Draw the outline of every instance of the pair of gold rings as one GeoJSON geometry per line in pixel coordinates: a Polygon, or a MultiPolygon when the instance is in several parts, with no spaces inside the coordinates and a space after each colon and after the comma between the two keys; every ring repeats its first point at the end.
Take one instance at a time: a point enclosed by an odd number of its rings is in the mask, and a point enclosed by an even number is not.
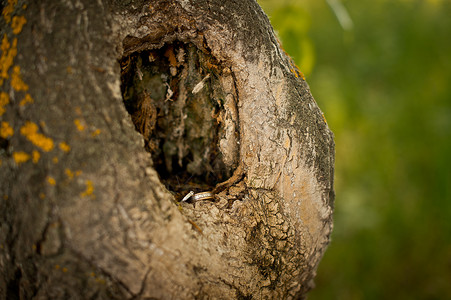
{"type": "Polygon", "coordinates": [[[214,199],[214,195],[213,193],[208,191],[206,192],[196,193],[196,194],[192,191],[190,191],[181,201],[181,202],[185,202],[189,200],[190,199],[195,202],[197,201],[204,200],[214,199]]]}

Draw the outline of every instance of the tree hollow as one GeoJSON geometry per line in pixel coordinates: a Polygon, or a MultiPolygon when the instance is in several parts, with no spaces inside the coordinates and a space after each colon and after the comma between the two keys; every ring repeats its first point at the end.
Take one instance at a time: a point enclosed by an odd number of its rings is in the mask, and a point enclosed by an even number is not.
{"type": "Polygon", "coordinates": [[[232,174],[238,163],[239,133],[235,125],[237,121],[236,107],[232,107],[235,114],[226,112],[224,106],[236,102],[234,93],[227,93],[223,86],[224,73],[230,73],[230,69],[222,66],[208,53],[199,49],[192,43],[173,42],[157,49],[131,53],[120,60],[121,68],[121,88],[124,104],[131,117],[137,131],[143,136],[145,149],[151,154],[154,166],[161,180],[170,191],[174,193],[178,201],[189,191],[199,192],[212,189],[219,183],[226,181],[232,174]]]}

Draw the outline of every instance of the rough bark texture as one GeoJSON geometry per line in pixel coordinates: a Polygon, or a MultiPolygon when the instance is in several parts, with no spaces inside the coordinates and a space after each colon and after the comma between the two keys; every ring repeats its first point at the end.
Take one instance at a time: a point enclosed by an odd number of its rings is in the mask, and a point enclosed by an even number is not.
{"type": "Polygon", "coordinates": [[[301,74],[280,47],[267,18],[254,0],[170,0],[138,1],[116,0],[14,1],[3,1],[1,22],[0,175],[0,298],[43,299],[278,299],[303,298],[312,285],[315,271],[328,243],[332,225],[334,148],[333,137],[301,74]],[[195,190],[214,189],[217,200],[181,204],[177,202],[190,188],[195,190]]]}

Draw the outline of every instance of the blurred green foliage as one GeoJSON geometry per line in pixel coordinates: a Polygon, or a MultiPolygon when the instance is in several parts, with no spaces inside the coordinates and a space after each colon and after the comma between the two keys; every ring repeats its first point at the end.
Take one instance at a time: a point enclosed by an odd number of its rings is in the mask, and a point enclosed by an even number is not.
{"type": "Polygon", "coordinates": [[[269,17],[287,52],[292,56],[306,76],[314,96],[325,115],[336,139],[336,180],[335,225],[331,243],[319,267],[317,279],[317,288],[310,293],[309,299],[451,299],[451,41],[451,1],[447,0],[379,0],[371,1],[349,0],[257,0],[269,17]],[[342,13],[334,4],[341,4],[353,23],[343,24],[342,13]]]}

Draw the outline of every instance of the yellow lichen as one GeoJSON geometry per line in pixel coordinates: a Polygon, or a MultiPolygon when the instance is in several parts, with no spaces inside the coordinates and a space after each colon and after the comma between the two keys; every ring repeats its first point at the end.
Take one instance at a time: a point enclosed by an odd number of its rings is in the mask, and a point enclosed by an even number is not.
{"type": "Polygon", "coordinates": [[[86,128],[85,127],[81,122],[79,119],[75,119],[74,122],[74,123],[77,128],[77,130],[82,131],[86,128]]]}
{"type": "Polygon", "coordinates": [[[50,185],[54,185],[52,186],[56,185],[56,181],[53,177],[49,176],[47,177],[47,181],[50,185]]]}
{"type": "Polygon", "coordinates": [[[6,34],[4,34],[0,48],[2,52],[2,56],[6,55],[8,50],[10,49],[11,45],[9,42],[8,38],[6,34]]]}
{"type": "Polygon", "coordinates": [[[13,71],[11,75],[11,85],[15,91],[27,91],[29,87],[28,86],[28,85],[24,83],[21,77],[20,70],[20,66],[17,66],[17,65],[13,67],[13,71]]]}
{"type": "Polygon", "coordinates": [[[71,148],[67,143],[63,142],[62,142],[60,143],[59,144],[59,148],[63,151],[67,153],[71,150],[71,148]]]}
{"type": "Polygon", "coordinates": [[[44,193],[40,193],[39,196],[39,198],[42,200],[46,198],[44,197],[46,197],[44,193]]]}
{"type": "Polygon", "coordinates": [[[2,51],[2,53],[0,57],[0,84],[1,86],[3,84],[3,80],[9,78],[8,72],[10,67],[13,65],[14,58],[17,54],[17,38],[14,38],[12,44],[9,42],[6,34],[4,34],[0,48],[2,51]]]}
{"type": "Polygon", "coordinates": [[[7,23],[11,22],[11,15],[14,10],[14,6],[17,4],[17,0],[8,0],[8,4],[3,8],[2,14],[6,22],[7,23]]]}
{"type": "Polygon", "coordinates": [[[299,76],[305,81],[305,79],[306,81],[305,76],[302,72],[298,71],[299,76]]]}
{"type": "Polygon", "coordinates": [[[68,270],[66,267],[63,267],[62,270],[65,274],[68,270]]]}
{"type": "Polygon", "coordinates": [[[296,65],[291,65],[293,66],[290,70],[297,78],[300,77],[304,80],[305,80],[305,76],[304,75],[299,69],[296,65]]]}
{"type": "Polygon", "coordinates": [[[0,131],[0,136],[5,139],[7,139],[9,137],[13,136],[14,132],[13,128],[11,127],[10,126],[8,122],[3,121],[1,124],[0,131]]]}
{"type": "Polygon", "coordinates": [[[93,138],[94,137],[100,134],[101,132],[101,130],[99,129],[94,130],[91,134],[93,138]]]}
{"type": "Polygon", "coordinates": [[[58,157],[53,157],[52,162],[55,164],[57,164],[59,160],[58,157]]]}
{"type": "Polygon", "coordinates": [[[81,170],[77,170],[76,172],[75,170],[75,176],[79,176],[83,173],[82,172],[81,170]]]}
{"type": "Polygon", "coordinates": [[[94,191],[94,189],[92,181],[88,180],[86,182],[86,190],[80,194],[82,198],[83,197],[84,197],[92,195],[94,191]]]}
{"type": "Polygon", "coordinates": [[[31,104],[35,101],[34,100],[29,93],[27,93],[24,98],[20,101],[19,106],[23,106],[22,107],[29,103],[31,104]]]}
{"type": "Polygon", "coordinates": [[[297,66],[295,66],[295,70],[297,75],[296,77],[301,77],[305,82],[305,77],[303,73],[301,72],[297,66]]]}
{"type": "Polygon", "coordinates": [[[98,283],[101,284],[106,284],[106,281],[104,279],[98,277],[94,280],[98,283]]]}
{"type": "Polygon", "coordinates": [[[33,150],[32,153],[32,162],[36,164],[39,160],[40,158],[40,154],[37,150],[33,150]]]}
{"type": "Polygon", "coordinates": [[[30,159],[30,155],[29,154],[25,152],[20,151],[18,152],[14,152],[13,154],[13,158],[18,165],[27,161],[30,159]]]}
{"type": "Polygon", "coordinates": [[[325,117],[324,113],[322,113],[323,120],[326,125],[327,123],[327,121],[325,117]]]}
{"type": "Polygon", "coordinates": [[[5,112],[6,111],[5,106],[10,102],[8,94],[4,92],[0,92],[0,116],[2,116],[5,112]]]}
{"type": "Polygon", "coordinates": [[[70,169],[66,168],[65,171],[65,173],[69,179],[73,179],[74,175],[74,174],[70,169]]]}
{"type": "Polygon", "coordinates": [[[46,152],[53,150],[54,146],[53,140],[51,138],[47,137],[42,134],[38,133],[38,127],[35,123],[28,121],[27,121],[24,126],[20,129],[20,133],[23,135],[29,140],[36,146],[40,148],[46,152]]]}
{"type": "Polygon", "coordinates": [[[11,26],[14,34],[19,34],[22,30],[23,26],[27,21],[25,17],[23,16],[15,16],[12,18],[12,22],[11,26]]]}

